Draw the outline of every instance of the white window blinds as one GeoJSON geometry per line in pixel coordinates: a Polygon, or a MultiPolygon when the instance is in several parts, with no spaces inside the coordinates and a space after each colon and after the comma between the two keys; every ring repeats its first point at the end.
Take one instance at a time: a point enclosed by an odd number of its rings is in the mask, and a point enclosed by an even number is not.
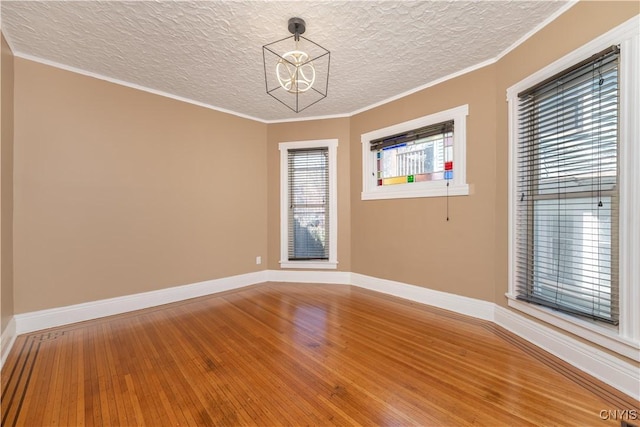
{"type": "Polygon", "coordinates": [[[517,183],[516,292],[518,299],[606,322],[618,324],[618,122],[619,100],[618,74],[619,49],[613,46],[519,94],[517,183]]]}
{"type": "Polygon", "coordinates": [[[288,228],[288,257],[289,261],[300,260],[329,260],[329,184],[328,147],[310,149],[296,149],[288,150],[289,211],[288,228]]]}

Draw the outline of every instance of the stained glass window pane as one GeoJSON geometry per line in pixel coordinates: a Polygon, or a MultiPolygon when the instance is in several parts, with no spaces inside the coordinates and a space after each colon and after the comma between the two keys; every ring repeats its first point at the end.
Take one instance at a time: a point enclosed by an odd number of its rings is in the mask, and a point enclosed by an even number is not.
{"type": "Polygon", "coordinates": [[[438,134],[395,145],[387,146],[376,151],[376,173],[378,186],[383,186],[401,184],[410,184],[415,182],[436,181],[453,178],[453,130],[449,129],[438,134]],[[446,164],[450,168],[445,168],[446,164]]]}

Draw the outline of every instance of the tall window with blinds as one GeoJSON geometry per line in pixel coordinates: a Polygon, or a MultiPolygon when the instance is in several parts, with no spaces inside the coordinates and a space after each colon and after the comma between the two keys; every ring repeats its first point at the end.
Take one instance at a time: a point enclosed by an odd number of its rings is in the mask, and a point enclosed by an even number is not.
{"type": "Polygon", "coordinates": [[[619,47],[613,46],[518,94],[518,116],[516,236],[516,295],[518,299],[611,324],[618,324],[618,177],[619,47]]]}
{"type": "Polygon", "coordinates": [[[288,149],[288,164],[289,214],[288,228],[288,257],[289,261],[310,260],[329,260],[329,254],[329,180],[328,147],[307,149],[288,149]]]}

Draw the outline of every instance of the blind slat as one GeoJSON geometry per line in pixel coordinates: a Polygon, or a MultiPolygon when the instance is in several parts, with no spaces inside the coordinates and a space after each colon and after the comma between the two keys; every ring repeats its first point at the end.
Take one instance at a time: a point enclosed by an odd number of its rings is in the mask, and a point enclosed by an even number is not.
{"type": "Polygon", "coordinates": [[[370,141],[370,147],[371,151],[379,150],[388,147],[401,144],[415,141],[437,135],[442,134],[450,133],[454,131],[454,120],[444,122],[435,124],[416,129],[410,131],[388,136],[370,141]]]}

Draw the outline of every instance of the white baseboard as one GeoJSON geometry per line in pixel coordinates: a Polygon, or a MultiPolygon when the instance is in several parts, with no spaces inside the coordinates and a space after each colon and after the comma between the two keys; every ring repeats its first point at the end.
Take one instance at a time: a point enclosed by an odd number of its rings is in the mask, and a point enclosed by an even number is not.
{"type": "Polygon", "coordinates": [[[264,270],[259,272],[251,273],[149,292],[40,311],[15,315],[1,336],[1,356],[0,363],[4,363],[17,335],[35,331],[127,312],[239,288],[268,281],[275,282],[319,283],[352,285],[493,322],[583,371],[636,399],[640,399],[640,371],[632,364],[548,327],[541,323],[532,321],[514,311],[498,306],[494,303],[356,273],[333,271],[310,271],[264,270]]]}
{"type": "Polygon", "coordinates": [[[406,299],[455,312],[477,318],[490,321],[494,321],[494,303],[444,292],[407,284],[390,280],[377,278],[356,273],[351,273],[352,285],[406,299]]]}
{"type": "Polygon", "coordinates": [[[17,335],[49,328],[147,308],[234,289],[267,281],[266,270],[257,272],[245,274],[153,291],[62,307],[15,315],[17,335]]]}
{"type": "Polygon", "coordinates": [[[351,273],[338,271],[328,271],[324,270],[320,271],[314,270],[268,270],[267,275],[268,281],[275,282],[294,282],[303,283],[336,284],[343,284],[347,285],[351,284],[351,273]]]}
{"type": "Polygon", "coordinates": [[[16,330],[16,324],[15,319],[16,318],[12,317],[0,337],[0,370],[4,364],[6,359],[15,341],[17,335],[16,330]]]}
{"type": "Polygon", "coordinates": [[[495,305],[495,323],[535,345],[567,362],[581,370],[634,398],[640,401],[640,370],[633,364],[611,355],[593,346],[586,344],[567,335],[558,332],[540,323],[530,320],[511,310],[495,305]]]}

